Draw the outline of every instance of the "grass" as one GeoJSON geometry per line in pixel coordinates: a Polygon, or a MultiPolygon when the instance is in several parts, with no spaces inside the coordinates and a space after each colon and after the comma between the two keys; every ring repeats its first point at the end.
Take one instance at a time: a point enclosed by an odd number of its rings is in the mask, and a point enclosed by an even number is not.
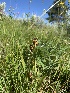
{"type": "Polygon", "coordinates": [[[32,28],[30,29],[29,29],[32,24],[30,22],[26,22],[26,23],[19,20],[9,19],[11,18],[6,18],[2,20],[4,21],[0,21],[0,79],[1,77],[0,84],[0,92],[3,93],[43,93],[69,93],[70,73],[70,37],[69,37],[66,35],[61,35],[61,30],[60,30],[56,27],[55,29],[53,26],[47,25],[42,26],[36,25],[34,24],[32,28]],[[32,53],[30,51],[29,45],[32,44],[32,40],[37,37],[39,45],[34,49],[32,53]]]}

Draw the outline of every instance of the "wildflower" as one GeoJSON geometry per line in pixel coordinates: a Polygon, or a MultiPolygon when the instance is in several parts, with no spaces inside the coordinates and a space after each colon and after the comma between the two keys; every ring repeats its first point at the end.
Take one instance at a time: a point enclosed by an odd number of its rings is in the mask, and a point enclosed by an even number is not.
{"type": "Polygon", "coordinates": [[[33,45],[30,44],[30,49],[32,52],[34,48],[33,45]]]}
{"type": "Polygon", "coordinates": [[[36,47],[38,45],[38,41],[36,37],[35,39],[34,37],[33,42],[34,47],[36,47]]]}

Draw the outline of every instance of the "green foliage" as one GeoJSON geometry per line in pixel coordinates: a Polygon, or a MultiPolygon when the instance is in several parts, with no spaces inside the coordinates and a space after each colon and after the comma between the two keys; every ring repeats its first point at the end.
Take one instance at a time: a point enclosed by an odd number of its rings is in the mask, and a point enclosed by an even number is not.
{"type": "Polygon", "coordinates": [[[3,16],[5,12],[4,12],[6,5],[5,1],[4,3],[3,1],[0,5],[0,20],[2,20],[2,16],[3,16]]]}
{"type": "MultiPolygon", "coordinates": [[[[70,78],[70,42],[70,38],[68,37],[63,36],[58,33],[56,35],[56,32],[52,26],[45,25],[39,26],[41,25],[34,25],[33,26],[30,30],[29,27],[33,25],[29,22],[25,24],[28,24],[28,26],[24,24],[24,21],[11,19],[6,17],[3,21],[0,21],[0,28],[1,26],[0,33],[0,92],[5,93],[37,93],[41,92],[48,93],[52,93],[53,91],[56,93],[69,93],[70,91],[69,92],[70,86],[69,88],[70,78]],[[37,45],[31,53],[30,49],[30,44],[32,44],[32,41],[34,37],[38,38],[38,47],[37,45]]],[[[57,28],[56,30],[58,30],[57,28]]]]}
{"type": "MultiPolygon", "coordinates": [[[[53,8],[51,8],[48,12],[49,17],[47,18],[46,19],[50,22],[59,22],[64,21],[67,8],[67,5],[65,3],[66,0],[61,0],[60,2],[56,4],[53,8]]],[[[54,0],[53,4],[54,4],[59,0],[54,0]]]]}
{"type": "Polygon", "coordinates": [[[0,13],[2,9],[2,11],[5,9],[6,5],[5,1],[4,3],[3,1],[0,5],[0,13]]]}

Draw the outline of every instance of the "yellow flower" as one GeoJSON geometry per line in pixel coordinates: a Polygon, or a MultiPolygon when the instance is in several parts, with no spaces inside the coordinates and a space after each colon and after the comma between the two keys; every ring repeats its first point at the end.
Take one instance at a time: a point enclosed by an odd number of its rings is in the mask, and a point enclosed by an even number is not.
{"type": "Polygon", "coordinates": [[[64,2],[60,2],[60,5],[64,5],[64,2]]]}

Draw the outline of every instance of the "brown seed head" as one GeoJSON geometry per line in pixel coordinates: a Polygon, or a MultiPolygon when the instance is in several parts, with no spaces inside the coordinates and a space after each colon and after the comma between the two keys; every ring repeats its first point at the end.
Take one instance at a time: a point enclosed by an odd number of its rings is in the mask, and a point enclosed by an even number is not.
{"type": "Polygon", "coordinates": [[[30,44],[30,49],[32,52],[34,48],[33,45],[30,44]]]}
{"type": "Polygon", "coordinates": [[[34,37],[33,42],[34,47],[36,47],[38,45],[38,41],[36,37],[35,39],[34,37]]]}

